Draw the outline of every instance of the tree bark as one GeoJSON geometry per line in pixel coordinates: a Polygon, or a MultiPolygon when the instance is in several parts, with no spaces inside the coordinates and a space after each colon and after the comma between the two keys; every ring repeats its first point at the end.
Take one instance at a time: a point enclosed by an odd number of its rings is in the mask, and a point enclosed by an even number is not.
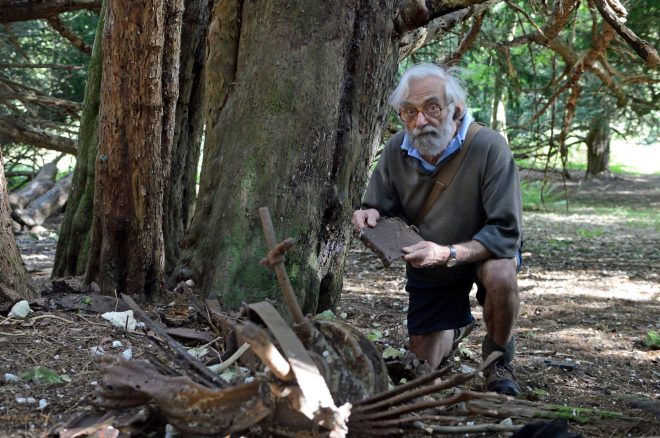
{"type": "Polygon", "coordinates": [[[46,1],[40,0],[0,0],[0,10],[3,12],[0,15],[0,23],[5,23],[46,18],[65,12],[78,10],[82,9],[97,10],[101,9],[101,0],[50,0],[46,1]]]}
{"type": "Polygon", "coordinates": [[[609,163],[611,134],[609,124],[610,120],[605,114],[592,119],[589,132],[586,139],[588,160],[586,176],[595,176],[609,170],[609,163]]]}
{"type": "Polygon", "coordinates": [[[31,279],[23,263],[13,234],[5,175],[4,174],[4,166],[1,149],[0,151],[0,247],[3,251],[0,251],[0,305],[5,304],[11,304],[22,299],[31,299],[36,297],[36,293],[31,279]]]}
{"type": "Polygon", "coordinates": [[[95,164],[98,144],[98,119],[100,103],[100,87],[102,76],[102,44],[104,21],[107,5],[104,1],[97,27],[87,78],[79,135],[78,148],[71,192],[63,221],[60,230],[53,270],[53,276],[57,277],[83,275],[85,269],[89,252],[93,211],[95,164]]]}
{"type": "Polygon", "coordinates": [[[130,0],[114,0],[109,2],[104,27],[103,49],[104,57],[99,129],[99,147],[96,164],[94,211],[89,258],[85,275],[85,282],[96,281],[104,294],[126,293],[153,296],[161,291],[164,279],[163,198],[168,177],[172,135],[173,106],[177,98],[178,71],[174,74],[171,69],[177,68],[169,60],[178,58],[179,53],[169,54],[166,49],[178,50],[178,37],[168,34],[180,35],[180,22],[184,4],[179,0],[150,0],[146,2],[134,2],[130,0]]]}
{"type": "Polygon", "coordinates": [[[196,195],[197,169],[200,153],[204,122],[204,113],[206,38],[208,31],[210,10],[208,0],[186,0],[183,20],[181,48],[179,86],[179,96],[177,104],[172,153],[172,164],[169,188],[165,194],[164,205],[164,231],[166,266],[166,272],[172,272],[180,255],[180,243],[192,217],[196,195]]]}
{"type": "Polygon", "coordinates": [[[261,0],[253,2],[221,2],[216,5],[209,35],[209,55],[207,60],[209,113],[199,196],[180,266],[180,273],[192,273],[205,294],[217,295],[225,306],[236,308],[242,302],[281,297],[274,275],[257,263],[266,253],[266,244],[259,225],[257,209],[263,205],[269,207],[278,239],[293,236],[300,244],[287,255],[288,274],[304,310],[314,312],[335,306],[340,296],[345,258],[351,238],[350,214],[359,204],[366,181],[369,162],[376,150],[385,116],[385,102],[396,75],[400,37],[394,34],[394,2],[359,1],[323,2],[261,0]]]}

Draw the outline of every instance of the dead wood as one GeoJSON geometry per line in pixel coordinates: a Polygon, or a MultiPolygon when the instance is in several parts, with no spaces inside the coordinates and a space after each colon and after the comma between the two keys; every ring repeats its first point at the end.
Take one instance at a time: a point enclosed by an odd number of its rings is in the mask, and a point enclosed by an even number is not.
{"type": "Polygon", "coordinates": [[[12,217],[18,222],[26,226],[31,227],[43,224],[48,217],[62,209],[68,199],[73,177],[73,173],[70,174],[59,180],[46,192],[28,204],[26,209],[15,208],[12,212],[12,217]]]}
{"type": "Polygon", "coordinates": [[[135,302],[129,295],[121,294],[122,298],[126,303],[145,324],[150,329],[154,331],[159,337],[174,353],[175,362],[184,369],[188,370],[200,383],[209,388],[223,388],[229,385],[219,375],[215,374],[189,354],[185,348],[164,331],[165,330],[148,317],[148,316],[135,302]]]}
{"type": "Polygon", "coordinates": [[[223,389],[205,387],[184,376],[165,376],[157,371],[152,364],[146,361],[129,361],[116,356],[104,355],[96,360],[104,376],[94,401],[95,405],[114,409],[140,405],[155,401],[162,413],[172,425],[185,434],[207,435],[228,434],[244,430],[270,415],[273,411],[272,401],[267,395],[266,385],[260,380],[223,389]]]}
{"type": "Polygon", "coordinates": [[[45,193],[55,184],[55,179],[57,172],[57,167],[55,163],[48,163],[43,166],[35,178],[22,188],[9,194],[9,204],[12,209],[23,208],[29,203],[45,193]]]}
{"type": "Polygon", "coordinates": [[[246,341],[255,353],[261,360],[271,371],[276,377],[284,381],[290,381],[294,379],[294,375],[291,367],[287,361],[277,349],[269,337],[265,330],[252,323],[248,323],[239,327],[239,333],[246,341]]]}

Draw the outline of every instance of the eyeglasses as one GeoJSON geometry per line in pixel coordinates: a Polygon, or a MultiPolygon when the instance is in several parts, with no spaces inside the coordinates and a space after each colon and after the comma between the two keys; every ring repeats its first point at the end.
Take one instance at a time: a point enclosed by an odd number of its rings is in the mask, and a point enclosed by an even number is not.
{"type": "MultiPolygon", "coordinates": [[[[451,105],[454,102],[450,102],[446,105],[441,107],[438,103],[427,103],[421,110],[425,116],[425,117],[430,118],[438,119],[444,109],[451,105]]],[[[412,105],[407,105],[401,108],[398,114],[400,118],[403,122],[411,122],[417,119],[420,110],[416,107],[412,105]]]]}

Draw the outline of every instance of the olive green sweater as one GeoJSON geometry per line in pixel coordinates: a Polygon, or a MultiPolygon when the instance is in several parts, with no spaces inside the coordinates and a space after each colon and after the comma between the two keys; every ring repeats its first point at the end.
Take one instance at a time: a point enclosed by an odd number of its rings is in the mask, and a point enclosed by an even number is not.
{"type": "MultiPolygon", "coordinates": [[[[483,244],[497,258],[513,258],[521,244],[521,229],[522,203],[517,168],[507,143],[500,134],[489,128],[482,128],[474,137],[467,154],[449,187],[442,192],[429,212],[417,226],[423,238],[442,245],[456,244],[476,240],[483,244]]],[[[392,137],[385,147],[378,164],[371,177],[362,204],[362,208],[375,208],[384,216],[397,216],[410,223],[422,206],[439,170],[452,159],[442,162],[434,173],[430,174],[421,168],[418,160],[400,148],[404,135],[402,131],[392,137]]],[[[462,274],[472,273],[472,265],[460,265],[452,268],[438,267],[419,269],[407,265],[408,278],[431,283],[441,283],[462,274]]]]}

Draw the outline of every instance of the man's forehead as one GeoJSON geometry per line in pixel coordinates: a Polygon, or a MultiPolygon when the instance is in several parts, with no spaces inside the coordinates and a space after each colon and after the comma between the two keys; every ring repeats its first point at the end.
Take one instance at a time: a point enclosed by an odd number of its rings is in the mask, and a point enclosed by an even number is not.
{"type": "Polygon", "coordinates": [[[431,77],[417,78],[411,78],[408,84],[408,93],[403,101],[421,103],[434,99],[439,102],[443,102],[445,93],[443,80],[437,77],[429,76],[431,77]]]}

